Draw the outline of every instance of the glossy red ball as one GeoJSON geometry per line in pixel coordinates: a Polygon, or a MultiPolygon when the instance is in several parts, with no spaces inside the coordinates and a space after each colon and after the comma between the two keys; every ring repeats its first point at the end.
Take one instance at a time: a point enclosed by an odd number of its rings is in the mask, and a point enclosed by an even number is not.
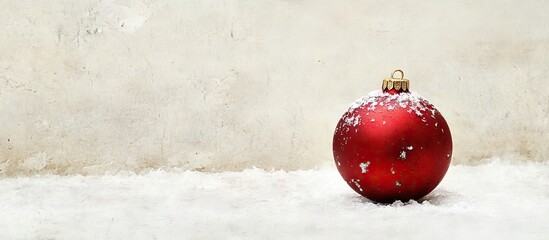
{"type": "Polygon", "coordinates": [[[392,91],[388,92],[376,91],[361,99],[357,100],[341,118],[335,130],[333,141],[333,153],[337,168],[343,178],[352,189],[371,200],[378,202],[392,202],[398,200],[405,201],[422,198],[430,192],[440,183],[449,167],[452,154],[452,140],[450,130],[445,120],[438,110],[426,100],[415,93],[392,91]]]}

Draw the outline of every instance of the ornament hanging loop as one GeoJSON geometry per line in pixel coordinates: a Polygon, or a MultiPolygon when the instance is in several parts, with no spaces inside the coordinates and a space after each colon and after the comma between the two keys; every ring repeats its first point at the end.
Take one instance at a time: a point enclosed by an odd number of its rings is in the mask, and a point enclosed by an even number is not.
{"type": "Polygon", "coordinates": [[[403,92],[409,92],[409,80],[405,79],[404,78],[404,74],[402,70],[398,69],[396,70],[395,70],[391,73],[391,77],[383,80],[382,87],[383,92],[389,92],[393,94],[403,92]],[[395,73],[400,73],[400,78],[395,78],[395,73]]]}
{"type": "Polygon", "coordinates": [[[402,70],[398,69],[396,70],[394,70],[391,75],[391,79],[395,79],[394,75],[396,75],[394,74],[398,72],[400,73],[400,77],[399,80],[403,80],[404,78],[404,74],[402,70]]]}

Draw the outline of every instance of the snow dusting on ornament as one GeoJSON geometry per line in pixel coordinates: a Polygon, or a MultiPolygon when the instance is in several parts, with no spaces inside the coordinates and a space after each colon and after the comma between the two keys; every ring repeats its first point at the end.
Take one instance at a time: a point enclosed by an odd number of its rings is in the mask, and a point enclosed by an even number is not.
{"type": "MultiPolygon", "coordinates": [[[[392,94],[379,90],[370,92],[367,96],[358,99],[354,102],[351,105],[344,117],[346,123],[350,126],[356,126],[359,124],[354,121],[358,116],[352,113],[357,109],[366,109],[369,111],[374,111],[378,108],[384,107],[388,110],[393,110],[399,107],[405,109],[409,112],[414,113],[419,117],[423,117],[424,113],[428,111],[433,118],[437,111],[436,108],[425,99],[415,92],[410,92],[412,93],[405,92],[398,94],[392,94]]],[[[369,120],[372,122],[376,120],[369,120]]]]}
{"type": "Polygon", "coordinates": [[[361,121],[361,119],[360,115],[352,115],[354,116],[345,119],[345,125],[348,126],[352,126],[354,127],[359,125],[361,121]]]}

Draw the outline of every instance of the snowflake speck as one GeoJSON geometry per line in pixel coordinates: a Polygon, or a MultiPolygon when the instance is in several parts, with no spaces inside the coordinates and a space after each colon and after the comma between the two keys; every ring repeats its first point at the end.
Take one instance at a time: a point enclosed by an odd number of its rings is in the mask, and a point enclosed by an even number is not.
{"type": "Polygon", "coordinates": [[[364,190],[362,189],[360,183],[359,185],[360,180],[351,179],[351,182],[355,184],[355,185],[359,190],[361,192],[364,190]]]}
{"type": "Polygon", "coordinates": [[[401,151],[399,157],[399,158],[403,160],[406,159],[406,152],[405,151],[401,151]]]}
{"type": "Polygon", "coordinates": [[[370,164],[370,162],[368,161],[366,162],[360,163],[359,165],[361,169],[362,173],[367,173],[368,169],[367,169],[370,164]]]}

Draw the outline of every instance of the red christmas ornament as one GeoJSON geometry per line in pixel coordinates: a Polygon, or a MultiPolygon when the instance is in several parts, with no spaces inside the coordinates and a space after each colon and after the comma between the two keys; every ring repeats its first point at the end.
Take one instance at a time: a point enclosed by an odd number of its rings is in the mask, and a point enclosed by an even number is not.
{"type": "Polygon", "coordinates": [[[403,72],[395,69],[390,78],[383,80],[382,90],[375,91],[353,103],[347,112],[342,116],[335,130],[333,141],[333,152],[337,168],[343,178],[352,189],[371,200],[378,202],[392,202],[396,200],[407,201],[411,199],[420,199],[433,190],[440,182],[447,171],[450,164],[452,153],[452,140],[449,128],[445,120],[438,110],[425,99],[414,92],[409,93],[409,80],[403,78],[403,72]],[[396,72],[401,74],[400,78],[393,78],[396,72]]]}

